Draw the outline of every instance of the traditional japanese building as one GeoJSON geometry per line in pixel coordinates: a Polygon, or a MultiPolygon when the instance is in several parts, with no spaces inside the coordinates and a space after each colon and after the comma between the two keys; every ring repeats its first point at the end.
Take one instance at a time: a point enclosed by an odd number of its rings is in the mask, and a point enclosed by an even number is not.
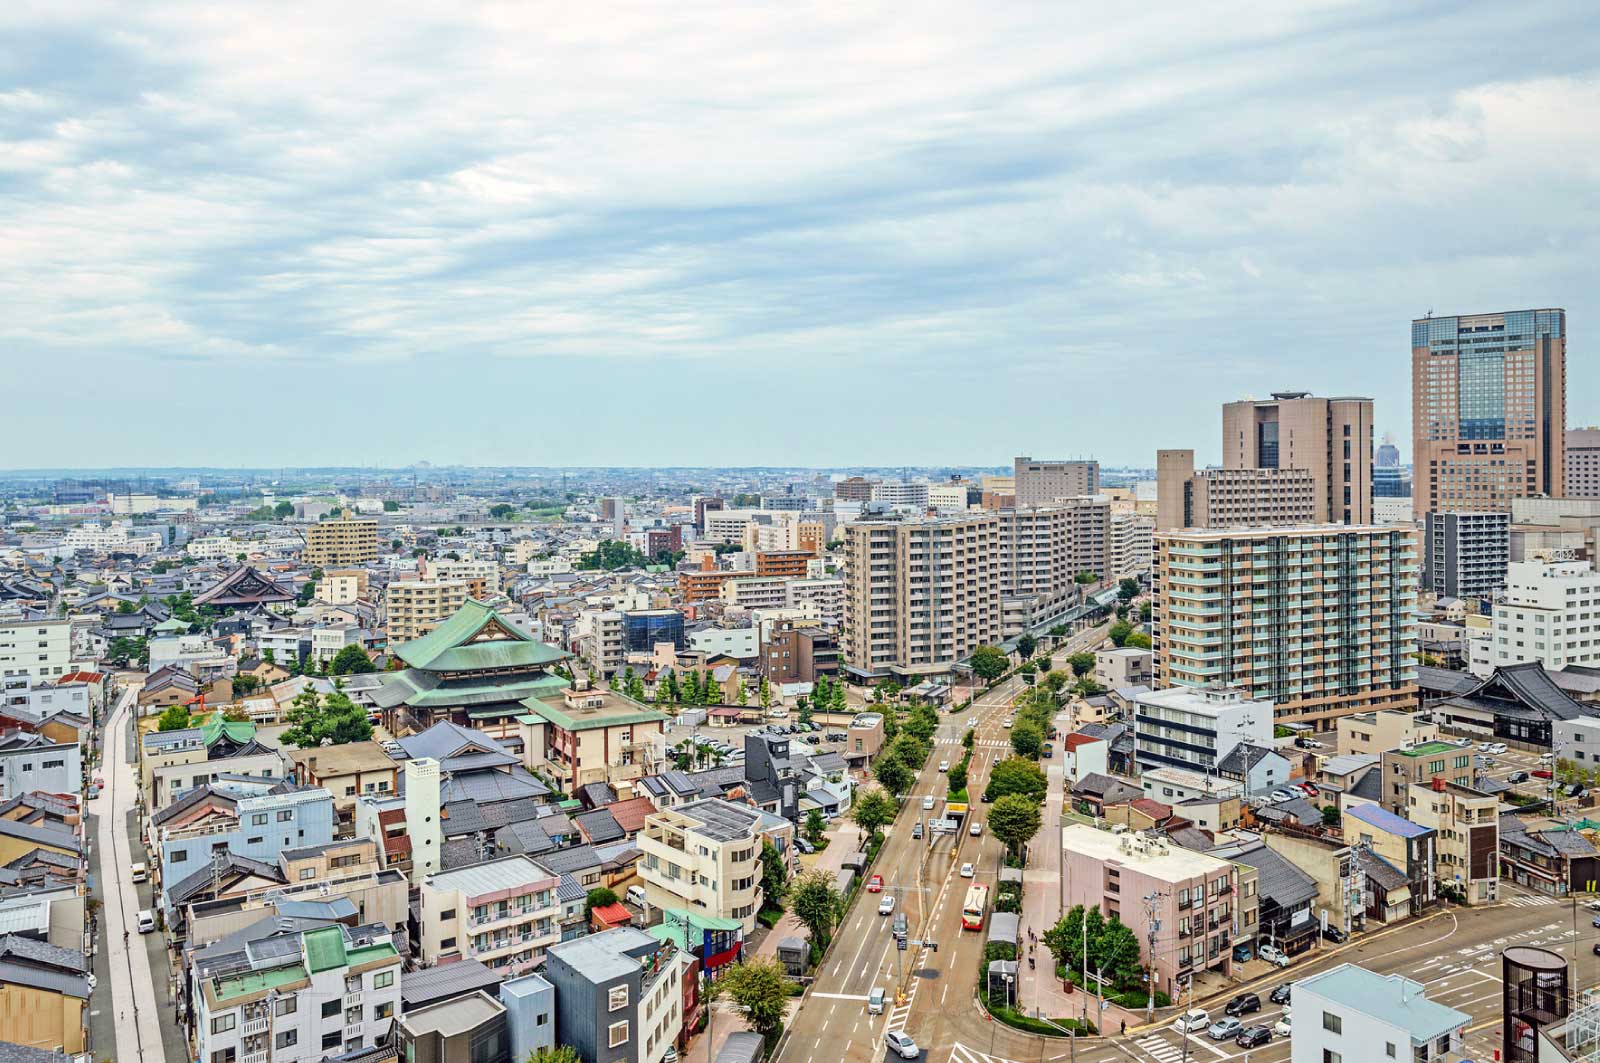
{"type": "Polygon", "coordinates": [[[221,609],[247,609],[294,601],[297,597],[247,563],[235,568],[216,584],[193,598],[194,607],[208,606],[221,609]]]}
{"type": "Polygon", "coordinates": [[[526,714],[525,699],[558,694],[569,682],[550,669],[569,654],[537,640],[499,616],[493,608],[471,598],[455,614],[422,637],[399,645],[393,652],[408,667],[387,676],[374,698],[392,732],[420,731],[444,720],[491,731],[515,729],[515,717],[526,714]]]}

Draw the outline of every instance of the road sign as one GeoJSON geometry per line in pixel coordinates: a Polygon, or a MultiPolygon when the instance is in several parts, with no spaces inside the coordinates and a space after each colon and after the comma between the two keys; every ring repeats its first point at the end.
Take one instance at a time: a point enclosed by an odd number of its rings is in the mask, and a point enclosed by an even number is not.
{"type": "Polygon", "coordinates": [[[908,943],[906,938],[896,938],[898,951],[906,951],[908,948],[908,943]]]}

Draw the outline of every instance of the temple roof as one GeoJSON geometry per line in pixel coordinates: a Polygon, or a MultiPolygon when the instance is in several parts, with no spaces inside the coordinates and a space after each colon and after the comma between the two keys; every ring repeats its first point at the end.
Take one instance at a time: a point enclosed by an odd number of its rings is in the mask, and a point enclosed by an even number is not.
{"type": "Polygon", "coordinates": [[[294,601],[296,596],[286,591],[271,579],[258,572],[253,566],[242,564],[231,571],[216,584],[194,597],[193,604],[197,607],[204,605],[225,607],[234,606],[249,606],[294,601]]]}
{"type": "Polygon", "coordinates": [[[535,667],[554,663],[568,656],[564,651],[536,640],[504,619],[490,606],[470,598],[457,612],[427,634],[398,646],[394,652],[412,668],[436,672],[465,671],[535,667]]]}

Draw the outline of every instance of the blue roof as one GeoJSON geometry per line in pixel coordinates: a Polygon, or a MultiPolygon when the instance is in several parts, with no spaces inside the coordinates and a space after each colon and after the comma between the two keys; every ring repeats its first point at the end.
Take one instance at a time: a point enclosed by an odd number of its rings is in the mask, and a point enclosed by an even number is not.
{"type": "Polygon", "coordinates": [[[1429,829],[1416,824],[1377,805],[1361,805],[1348,810],[1349,815],[1391,834],[1406,838],[1419,837],[1428,833],[1429,829]]]}
{"type": "Polygon", "coordinates": [[[1408,1031],[1414,1043],[1427,1043],[1467,1024],[1472,1018],[1468,1014],[1426,999],[1424,986],[1399,975],[1382,975],[1351,964],[1345,964],[1331,970],[1294,982],[1297,999],[1304,990],[1384,1023],[1391,1027],[1408,1031]]]}

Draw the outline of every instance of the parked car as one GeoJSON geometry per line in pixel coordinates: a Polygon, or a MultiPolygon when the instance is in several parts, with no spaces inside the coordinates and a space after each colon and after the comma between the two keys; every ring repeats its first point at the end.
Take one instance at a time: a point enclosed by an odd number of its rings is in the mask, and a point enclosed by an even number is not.
{"type": "Polygon", "coordinates": [[[911,1037],[902,1031],[891,1031],[885,1033],[885,1042],[889,1052],[902,1059],[910,1059],[914,1060],[920,1057],[920,1050],[911,1037]]]}
{"type": "Polygon", "coordinates": [[[1454,745],[1464,748],[1472,745],[1472,739],[1465,737],[1460,737],[1453,740],[1454,745]]]}
{"type": "Polygon", "coordinates": [[[1231,1016],[1227,1016],[1218,1020],[1209,1027],[1208,1036],[1215,1041],[1223,1041],[1236,1037],[1243,1025],[1239,1019],[1231,1016]]]}
{"type": "Polygon", "coordinates": [[[1265,1024],[1257,1024],[1245,1028],[1238,1033],[1235,1040],[1240,1047],[1247,1048],[1253,1048],[1270,1042],[1272,1035],[1271,1031],[1265,1024]]]}
{"type": "Polygon", "coordinates": [[[1202,1008],[1196,1008],[1180,1016],[1174,1020],[1174,1027],[1181,1032],[1187,1033],[1205,1029],[1211,1024],[1208,1012],[1202,1008]]]}
{"type": "Polygon", "coordinates": [[[879,916],[887,916],[893,913],[895,906],[895,897],[891,894],[883,896],[879,901],[878,912],[879,916]]]}
{"type": "Polygon", "coordinates": [[[1566,797],[1571,798],[1580,798],[1586,795],[1587,791],[1583,785],[1578,783],[1573,783],[1566,787],[1564,792],[1566,797]]]}
{"type": "Polygon", "coordinates": [[[1526,771],[1519,770],[1511,772],[1507,777],[1506,781],[1511,784],[1523,783],[1529,781],[1531,775],[1526,771]]]}
{"type": "Polygon", "coordinates": [[[797,848],[801,853],[808,854],[813,854],[816,848],[807,840],[803,838],[796,838],[795,843],[797,848]]]}
{"type": "Polygon", "coordinates": [[[1256,993],[1249,992],[1238,995],[1228,1002],[1224,1010],[1227,1016],[1238,1016],[1259,1011],[1261,1007],[1261,999],[1256,993]]]}
{"type": "Polygon", "coordinates": [[[624,900],[642,909],[646,904],[646,894],[644,889],[638,883],[627,887],[624,900]]]}
{"type": "Polygon", "coordinates": [[[1273,1026],[1271,1031],[1277,1036],[1287,1038],[1291,1037],[1292,1032],[1291,1021],[1291,1015],[1286,1011],[1273,1026]]]}
{"type": "Polygon", "coordinates": [[[1532,773],[1532,777],[1547,781],[1552,779],[1552,771],[1547,768],[1535,769],[1532,773]]]}
{"type": "Polygon", "coordinates": [[[1251,945],[1247,943],[1242,943],[1234,947],[1233,952],[1233,958],[1235,962],[1243,963],[1248,962],[1254,958],[1254,951],[1251,945]]]}
{"type": "Polygon", "coordinates": [[[1269,996],[1269,1001],[1274,1004],[1290,1004],[1292,988],[1290,983],[1285,983],[1279,985],[1272,990],[1269,996]]]}
{"type": "Polygon", "coordinates": [[[1478,751],[1482,753],[1488,753],[1493,751],[1492,748],[1493,743],[1487,742],[1483,742],[1478,745],[1478,751]]]}
{"type": "Polygon", "coordinates": [[[1348,935],[1341,929],[1335,926],[1329,925],[1322,932],[1322,936],[1327,940],[1337,944],[1341,944],[1348,940],[1348,935]]]}
{"type": "Polygon", "coordinates": [[[1600,943],[1596,943],[1593,947],[1593,952],[1595,955],[1600,956],[1600,943]]]}
{"type": "Polygon", "coordinates": [[[1053,757],[1053,744],[1050,742],[1043,742],[1041,749],[1041,754],[1044,759],[1049,759],[1053,757]]]}
{"type": "Polygon", "coordinates": [[[974,864],[965,861],[960,868],[960,877],[965,878],[973,878],[975,874],[974,864]]]}
{"type": "Polygon", "coordinates": [[[1274,803],[1279,803],[1289,801],[1295,799],[1295,794],[1285,789],[1279,789],[1272,792],[1269,796],[1269,800],[1274,803]]]}
{"type": "Polygon", "coordinates": [[[136,920],[137,931],[142,934],[154,932],[156,928],[156,920],[154,911],[147,909],[137,911],[136,920]]]}
{"type": "Polygon", "coordinates": [[[1286,967],[1290,965],[1290,959],[1281,949],[1273,945],[1261,946],[1258,952],[1260,958],[1278,967],[1286,967]]]}
{"type": "Polygon", "coordinates": [[[882,874],[874,874],[868,880],[865,887],[867,892],[874,893],[878,893],[883,890],[884,880],[882,874]]]}
{"type": "Polygon", "coordinates": [[[1508,753],[1508,747],[1503,743],[1496,742],[1490,744],[1487,748],[1486,752],[1497,755],[1502,755],[1508,753]]]}

